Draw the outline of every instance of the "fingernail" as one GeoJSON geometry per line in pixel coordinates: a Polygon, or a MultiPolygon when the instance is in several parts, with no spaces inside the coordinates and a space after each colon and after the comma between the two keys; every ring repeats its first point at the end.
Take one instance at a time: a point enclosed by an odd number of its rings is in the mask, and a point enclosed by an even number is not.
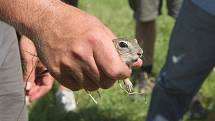
{"type": "Polygon", "coordinates": [[[30,97],[29,96],[25,96],[25,101],[27,106],[31,105],[30,104],[30,97]]]}
{"type": "Polygon", "coordinates": [[[31,82],[27,82],[26,86],[26,90],[30,90],[32,85],[31,86],[31,82]]]}

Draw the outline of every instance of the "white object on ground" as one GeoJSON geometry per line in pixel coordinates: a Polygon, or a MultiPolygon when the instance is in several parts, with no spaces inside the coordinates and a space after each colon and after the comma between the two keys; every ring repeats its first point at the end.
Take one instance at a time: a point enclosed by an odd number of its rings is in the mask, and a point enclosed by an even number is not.
{"type": "Polygon", "coordinates": [[[74,94],[73,91],[69,90],[58,90],[56,94],[57,99],[63,104],[65,111],[69,112],[70,111],[74,111],[76,108],[77,107],[74,94]]]}

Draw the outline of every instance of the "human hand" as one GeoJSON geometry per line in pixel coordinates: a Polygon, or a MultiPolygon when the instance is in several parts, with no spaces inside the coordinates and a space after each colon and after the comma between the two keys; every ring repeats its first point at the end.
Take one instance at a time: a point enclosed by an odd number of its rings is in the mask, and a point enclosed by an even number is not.
{"type": "Polygon", "coordinates": [[[48,73],[43,73],[46,69],[43,64],[39,61],[35,48],[35,47],[31,41],[31,40],[24,36],[22,36],[19,44],[20,44],[21,55],[22,59],[23,69],[23,79],[24,77],[26,96],[30,97],[29,98],[30,103],[31,102],[36,100],[40,98],[48,92],[52,87],[54,80],[54,78],[48,73]]]}
{"type": "Polygon", "coordinates": [[[116,50],[112,41],[116,37],[111,31],[96,18],[76,8],[65,6],[64,5],[63,9],[57,11],[56,18],[52,18],[43,28],[48,28],[48,30],[40,30],[39,35],[39,39],[34,42],[37,48],[38,54],[41,60],[46,66],[51,74],[62,84],[68,88],[74,90],[78,90],[83,88],[87,90],[95,90],[99,88],[108,88],[113,85],[115,81],[120,79],[124,79],[130,75],[131,71],[122,61],[119,56],[116,50]]]}

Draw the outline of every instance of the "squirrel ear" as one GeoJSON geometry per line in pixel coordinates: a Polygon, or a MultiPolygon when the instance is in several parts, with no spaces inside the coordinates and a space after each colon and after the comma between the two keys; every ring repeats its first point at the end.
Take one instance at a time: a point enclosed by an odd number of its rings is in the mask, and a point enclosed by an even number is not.
{"type": "Polygon", "coordinates": [[[117,44],[118,43],[118,39],[114,39],[111,41],[115,44],[117,44]]]}
{"type": "Polygon", "coordinates": [[[134,39],[134,42],[137,43],[138,43],[137,39],[134,39]]]}
{"type": "Polygon", "coordinates": [[[117,48],[118,44],[118,39],[116,38],[117,39],[113,39],[112,41],[115,47],[117,48]]]}

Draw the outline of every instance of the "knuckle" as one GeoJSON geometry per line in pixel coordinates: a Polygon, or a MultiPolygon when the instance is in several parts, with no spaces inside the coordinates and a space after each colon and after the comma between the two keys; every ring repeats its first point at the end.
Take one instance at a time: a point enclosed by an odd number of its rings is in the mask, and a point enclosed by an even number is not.
{"type": "Polygon", "coordinates": [[[101,35],[97,33],[101,33],[97,30],[91,30],[94,32],[89,33],[88,38],[88,42],[93,45],[100,45],[100,42],[102,39],[101,35]]]}
{"type": "Polygon", "coordinates": [[[87,49],[86,50],[87,46],[77,46],[79,47],[75,47],[73,53],[73,57],[77,60],[81,60],[82,61],[86,59],[84,58],[89,58],[89,52],[86,51],[87,49]]]}
{"type": "Polygon", "coordinates": [[[73,51],[74,55],[78,56],[82,56],[80,55],[83,54],[85,49],[83,46],[74,46],[76,47],[72,47],[74,48],[73,51]]]}

